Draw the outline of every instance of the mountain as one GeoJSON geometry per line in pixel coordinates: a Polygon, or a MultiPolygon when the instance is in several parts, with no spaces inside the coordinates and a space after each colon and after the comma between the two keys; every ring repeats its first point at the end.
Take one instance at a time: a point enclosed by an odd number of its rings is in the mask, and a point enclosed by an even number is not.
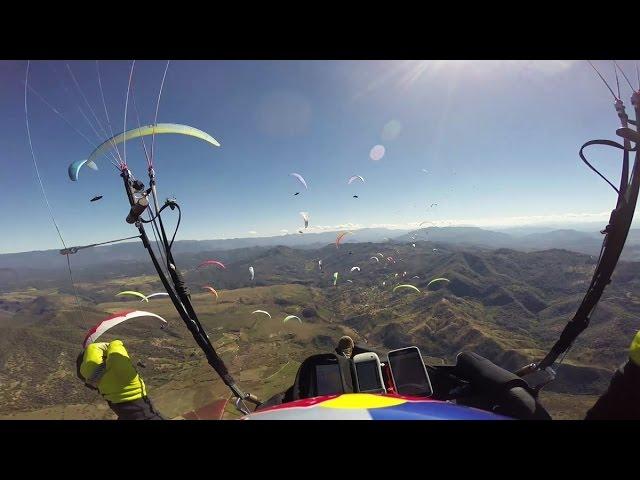
{"type": "MultiPolygon", "coordinates": [[[[231,370],[243,387],[265,398],[291,385],[299,362],[310,354],[330,349],[340,336],[349,334],[359,341],[383,349],[416,344],[431,362],[454,362],[459,351],[472,350],[511,370],[542,358],[575,311],[584,294],[595,265],[593,256],[559,249],[527,252],[426,241],[411,243],[394,241],[381,243],[363,242],[303,249],[279,246],[180,254],[177,260],[203,325],[231,370]],[[227,269],[194,267],[210,254],[223,261],[227,269]],[[421,293],[402,290],[393,293],[393,286],[401,282],[414,284],[421,293]],[[290,313],[302,317],[303,324],[282,324],[282,318],[290,313]],[[273,318],[258,318],[250,313],[256,309],[268,310],[273,318]],[[213,284],[221,297],[217,300],[201,288],[213,284]],[[426,286],[435,277],[446,277],[450,282],[426,286]],[[255,266],[255,282],[249,280],[248,265],[255,266]],[[338,286],[333,286],[333,272],[339,272],[338,286]],[[384,261],[371,259],[378,253],[384,254],[384,261]],[[318,268],[318,260],[323,259],[323,271],[318,268]]],[[[42,287],[22,287],[0,293],[0,416],[35,411],[58,418],[89,418],[110,413],[90,404],[103,405],[99,397],[84,388],[74,375],[75,359],[86,330],[113,311],[142,306],[138,300],[115,296],[120,290],[133,289],[148,293],[163,290],[148,261],[86,267],[79,272],[76,284],[81,310],[77,306],[68,279],[47,282],[41,279],[42,287]]],[[[558,368],[558,380],[548,386],[551,406],[563,405],[565,418],[579,418],[607,384],[615,367],[625,360],[630,339],[640,327],[640,263],[622,261],[588,327],[558,368]]],[[[142,372],[154,399],[163,413],[174,416],[227,394],[223,384],[213,373],[168,299],[153,299],[143,307],[166,318],[170,325],[163,331],[144,321],[127,323],[106,338],[123,338],[135,359],[147,365],[142,372]]],[[[477,238],[483,232],[470,232],[477,238]]]]}
{"type": "MultiPolygon", "coordinates": [[[[443,245],[492,249],[506,248],[526,252],[559,249],[598,256],[603,236],[599,233],[564,229],[538,232],[522,230],[511,234],[473,227],[430,227],[411,231],[403,231],[384,229],[362,229],[354,231],[342,241],[344,247],[355,243],[382,242],[394,245],[410,244],[428,241],[443,245]]],[[[333,245],[338,232],[322,232],[267,237],[196,241],[190,240],[175,241],[173,248],[174,255],[181,260],[181,264],[191,268],[204,259],[226,256],[233,259],[241,251],[260,252],[276,246],[313,250],[333,245]]],[[[82,278],[95,276],[97,268],[101,269],[99,274],[128,276],[144,272],[153,274],[147,252],[138,241],[78,250],[79,251],[69,257],[73,269],[82,278]]],[[[0,254],[0,290],[28,284],[40,288],[48,281],[64,282],[68,275],[67,259],[56,250],[0,254]]],[[[631,261],[640,260],[640,229],[631,229],[621,259],[631,261]]]]}

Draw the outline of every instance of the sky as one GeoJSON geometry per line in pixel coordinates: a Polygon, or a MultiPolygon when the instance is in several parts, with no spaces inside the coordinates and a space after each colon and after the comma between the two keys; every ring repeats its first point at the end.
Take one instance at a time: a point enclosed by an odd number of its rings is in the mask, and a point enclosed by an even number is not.
{"type": "MultiPolygon", "coordinates": [[[[38,169],[55,219],[68,246],[95,243],[137,234],[135,227],[124,222],[129,208],[118,172],[104,155],[97,162],[99,170],[82,169],[77,183],[68,179],[67,168],[72,161],[87,158],[98,144],[125,129],[153,123],[157,106],[157,122],[186,124],[207,132],[221,143],[220,148],[186,135],[160,135],[155,138],[154,159],[160,198],[176,197],[183,213],[178,239],[206,239],[295,234],[304,225],[300,211],[310,212],[309,232],[377,227],[413,228],[426,221],[438,225],[474,225],[488,228],[538,224],[601,221],[603,228],[615,203],[615,192],[582,164],[577,153],[583,142],[598,138],[614,139],[619,126],[611,95],[586,61],[170,61],[159,103],[158,98],[166,61],[136,61],[127,103],[127,90],[132,61],[31,61],[26,116],[24,89],[27,61],[0,61],[0,190],[2,194],[0,253],[62,248],[40,188],[27,135],[27,119],[38,169]],[[308,190],[291,175],[293,171],[305,177],[308,190]],[[366,181],[346,184],[352,175],[361,175],[366,181]],[[104,195],[101,201],[89,202],[94,195],[104,195]]],[[[586,154],[617,185],[621,156],[597,146],[586,154]]],[[[148,184],[142,141],[126,142],[126,160],[134,175],[148,184]]],[[[594,62],[614,88],[615,79],[611,62],[594,62]]],[[[635,78],[634,62],[620,62],[633,82],[635,78]]],[[[630,88],[621,77],[622,98],[629,106],[630,88]]],[[[164,221],[173,226],[170,211],[164,221]]]]}

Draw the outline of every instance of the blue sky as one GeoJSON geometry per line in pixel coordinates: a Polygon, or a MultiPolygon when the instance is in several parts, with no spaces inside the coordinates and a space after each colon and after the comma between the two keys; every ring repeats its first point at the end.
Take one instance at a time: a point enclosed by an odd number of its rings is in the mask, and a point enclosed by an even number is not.
{"type": "MultiPolygon", "coordinates": [[[[455,225],[504,226],[546,222],[605,221],[615,202],[614,192],[581,163],[577,153],[581,143],[594,138],[614,138],[618,122],[609,93],[585,61],[171,61],[159,107],[158,122],[187,124],[206,131],[222,143],[219,149],[192,137],[169,135],[156,137],[155,162],[161,198],[176,196],[184,212],[179,239],[203,239],[277,235],[297,232],[302,223],[299,211],[310,212],[310,232],[377,226],[408,229],[423,221],[455,225]],[[383,158],[374,162],[368,153],[378,143],[387,149],[383,158]],[[289,173],[300,172],[310,187],[305,191],[289,173]],[[365,183],[346,184],[350,175],[363,175],[365,183]]],[[[77,183],[69,181],[66,170],[70,162],[84,158],[106,137],[92,115],[109,131],[98,85],[95,61],[32,61],[29,85],[74,127],[70,126],[32,91],[28,95],[29,120],[35,154],[54,213],[68,246],[90,243],[137,234],[137,230],[123,221],[129,210],[119,177],[105,156],[99,162],[99,171],[83,170],[77,183]],[[93,195],[104,195],[100,202],[88,202],[93,195]],[[97,135],[84,117],[92,119],[97,135]]],[[[26,133],[23,90],[26,62],[0,62],[0,190],[2,194],[0,253],[61,247],[37,183],[26,133]]],[[[114,133],[122,132],[130,61],[99,61],[106,106],[114,133]]],[[[133,93],[141,124],[152,123],[165,61],[137,61],[134,71],[133,93]]],[[[617,184],[618,154],[595,148],[587,154],[617,184]]],[[[139,140],[127,145],[127,161],[137,177],[146,180],[143,151],[139,140]]],[[[130,96],[126,128],[139,126],[130,96]]],[[[596,62],[614,85],[611,62],[596,62]]],[[[623,83],[623,99],[629,104],[630,89],[623,83]]],[[[620,62],[632,74],[633,62],[620,62]]]]}

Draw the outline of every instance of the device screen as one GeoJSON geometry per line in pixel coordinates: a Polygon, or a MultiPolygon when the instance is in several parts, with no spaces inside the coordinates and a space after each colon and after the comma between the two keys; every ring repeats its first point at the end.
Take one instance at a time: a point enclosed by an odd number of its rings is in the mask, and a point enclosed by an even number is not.
{"type": "Polygon", "coordinates": [[[375,360],[355,363],[358,381],[359,389],[362,392],[382,389],[383,387],[380,381],[380,376],[378,364],[375,360]]]}
{"type": "Polygon", "coordinates": [[[339,393],[343,393],[342,381],[341,380],[339,363],[333,364],[315,365],[317,395],[329,395],[339,393]]]}
{"type": "Polygon", "coordinates": [[[388,357],[394,380],[398,393],[403,395],[418,396],[430,396],[433,392],[420,354],[418,348],[408,348],[400,350],[389,352],[388,357]]]}

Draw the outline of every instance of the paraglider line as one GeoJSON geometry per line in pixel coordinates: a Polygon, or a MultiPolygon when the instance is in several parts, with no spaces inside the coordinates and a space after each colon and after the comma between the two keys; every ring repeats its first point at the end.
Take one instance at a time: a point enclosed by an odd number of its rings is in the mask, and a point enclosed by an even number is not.
{"type": "MultiPolygon", "coordinates": [[[[168,69],[170,61],[168,60],[164,71],[159,91],[158,96],[154,120],[154,125],[158,124],[157,123],[157,119],[159,110],[160,99],[162,94],[166,76],[168,69]]],[[[155,130],[152,135],[151,156],[149,163],[149,167],[153,167],[154,152],[155,134],[155,130]]]]}
{"type": "MultiPolygon", "coordinates": [[[[48,209],[52,221],[63,246],[66,250],[66,244],[54,216],[52,208],[49,202],[39,170],[35,153],[33,146],[28,116],[28,82],[30,65],[30,61],[28,61],[26,70],[25,83],[24,105],[25,115],[25,120],[28,140],[35,170],[42,194],[48,209]]],[[[67,256],[68,269],[72,286],[74,291],[77,306],[80,312],[81,317],[84,323],[85,321],[73,277],[68,253],[67,256]]]]}

